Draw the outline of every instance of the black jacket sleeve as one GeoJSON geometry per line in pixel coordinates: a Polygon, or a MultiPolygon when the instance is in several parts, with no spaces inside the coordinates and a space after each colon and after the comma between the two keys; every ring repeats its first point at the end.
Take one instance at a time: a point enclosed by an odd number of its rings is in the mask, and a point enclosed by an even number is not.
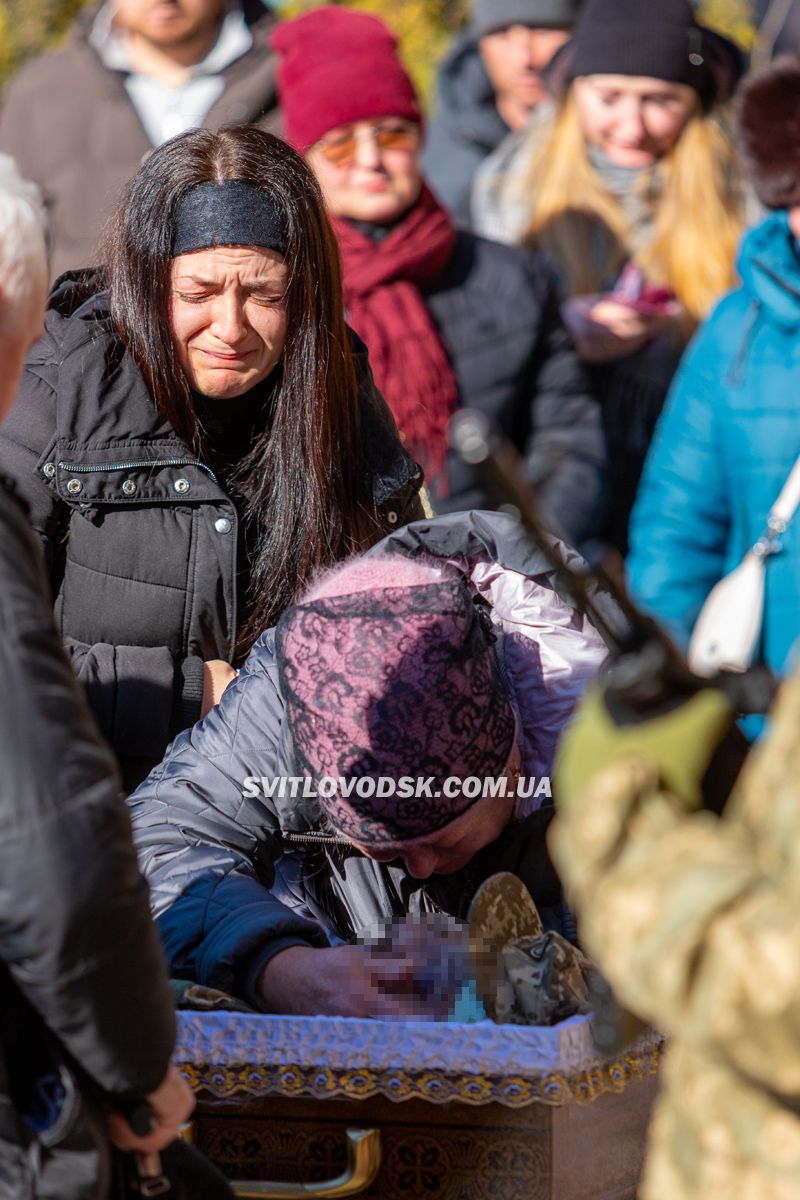
{"type": "MultiPolygon", "coordinates": [[[[199,718],[202,690],[202,661],[194,658],[179,663],[167,648],[85,643],[66,636],[64,644],[102,732],[120,757],[158,758],[173,734],[199,718]],[[148,722],[142,722],[141,711],[148,711],[148,722]]],[[[43,469],[56,442],[56,392],[38,367],[29,365],[24,373],[16,407],[0,429],[0,473],[10,480],[28,512],[30,523],[42,543],[52,592],[57,594],[68,534],[69,509],[47,482],[43,469]]]]}
{"type": "Polygon", "coordinates": [[[607,455],[601,407],[591,392],[588,378],[561,317],[555,284],[543,270],[540,260],[531,255],[531,273],[542,296],[542,310],[539,334],[528,379],[530,406],[529,434],[525,451],[525,469],[530,481],[541,486],[540,499],[550,527],[576,547],[603,532],[607,508],[606,473],[607,455]]]}
{"type": "Polygon", "coordinates": [[[166,1072],[174,1040],[174,1020],[162,950],[149,915],[147,888],[140,874],[112,757],[98,737],[87,706],[62,649],[46,599],[46,578],[39,549],[13,499],[0,491],[0,669],[3,681],[0,723],[0,754],[4,775],[0,803],[0,956],[18,987],[82,1067],[105,1092],[142,1095],[156,1088],[166,1072]]]}

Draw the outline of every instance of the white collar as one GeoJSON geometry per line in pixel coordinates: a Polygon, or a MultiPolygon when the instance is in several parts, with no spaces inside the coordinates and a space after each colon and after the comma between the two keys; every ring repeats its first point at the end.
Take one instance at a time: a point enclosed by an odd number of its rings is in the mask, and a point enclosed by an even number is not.
{"type": "MultiPolygon", "coordinates": [[[[233,0],[223,20],[217,40],[203,59],[187,68],[187,78],[220,74],[226,68],[250,50],[253,44],[253,35],[245,19],[240,3],[233,0]]],[[[105,66],[110,70],[128,73],[132,72],[128,34],[123,31],[118,31],[113,28],[114,5],[113,0],[108,0],[97,14],[89,36],[89,42],[105,66]]]]}

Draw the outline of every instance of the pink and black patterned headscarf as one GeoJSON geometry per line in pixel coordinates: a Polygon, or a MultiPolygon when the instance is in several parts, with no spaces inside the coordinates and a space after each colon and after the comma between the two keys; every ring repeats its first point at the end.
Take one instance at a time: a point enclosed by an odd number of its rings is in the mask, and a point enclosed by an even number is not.
{"type": "Polygon", "coordinates": [[[432,797],[337,794],[319,798],[333,826],[343,835],[363,845],[410,840],[439,831],[473,805],[473,797],[437,795],[447,777],[502,776],[514,745],[515,717],[492,645],[492,636],[470,583],[457,570],[396,556],[358,558],[335,571],[283,615],[276,634],[280,680],[300,769],[317,784],[323,778],[433,778],[432,797]]]}

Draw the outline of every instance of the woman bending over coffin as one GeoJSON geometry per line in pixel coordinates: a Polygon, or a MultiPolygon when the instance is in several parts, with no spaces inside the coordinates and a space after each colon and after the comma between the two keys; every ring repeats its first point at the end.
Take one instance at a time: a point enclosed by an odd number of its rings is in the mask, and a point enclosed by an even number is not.
{"type": "Polygon", "coordinates": [[[176,739],[164,761],[129,800],[137,842],[173,974],[236,994],[262,1010],[359,1016],[414,1015],[414,995],[388,996],[365,946],[352,944],[362,931],[407,914],[445,913],[462,919],[481,881],[503,869],[524,880],[551,929],[561,924],[560,890],[543,839],[552,814],[549,777],[556,739],[587,679],[594,675],[606,652],[598,634],[559,593],[544,556],[528,548],[510,517],[476,512],[414,523],[321,579],[256,643],[240,675],[205,719],[176,739]],[[473,777],[503,781],[500,795],[478,795],[458,782],[473,777]],[[390,782],[376,792],[368,785],[381,778],[390,782]]]}

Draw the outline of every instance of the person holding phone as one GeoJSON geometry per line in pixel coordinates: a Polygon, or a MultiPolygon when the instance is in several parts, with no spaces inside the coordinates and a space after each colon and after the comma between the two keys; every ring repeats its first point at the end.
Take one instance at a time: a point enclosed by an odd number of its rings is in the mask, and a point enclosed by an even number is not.
{"type": "Polygon", "coordinates": [[[698,24],[688,0],[662,0],[656,7],[633,0],[587,0],[571,39],[554,57],[546,73],[552,103],[538,107],[526,130],[511,135],[479,169],[473,194],[474,226],[483,235],[540,249],[550,261],[560,281],[563,315],[602,402],[609,449],[612,541],[625,552],[627,524],[646,450],[671,380],[689,337],[717,300],[735,282],[735,252],[748,215],[744,181],[735,150],[720,114],[742,71],[741,55],[733,44],[698,24]]]}

